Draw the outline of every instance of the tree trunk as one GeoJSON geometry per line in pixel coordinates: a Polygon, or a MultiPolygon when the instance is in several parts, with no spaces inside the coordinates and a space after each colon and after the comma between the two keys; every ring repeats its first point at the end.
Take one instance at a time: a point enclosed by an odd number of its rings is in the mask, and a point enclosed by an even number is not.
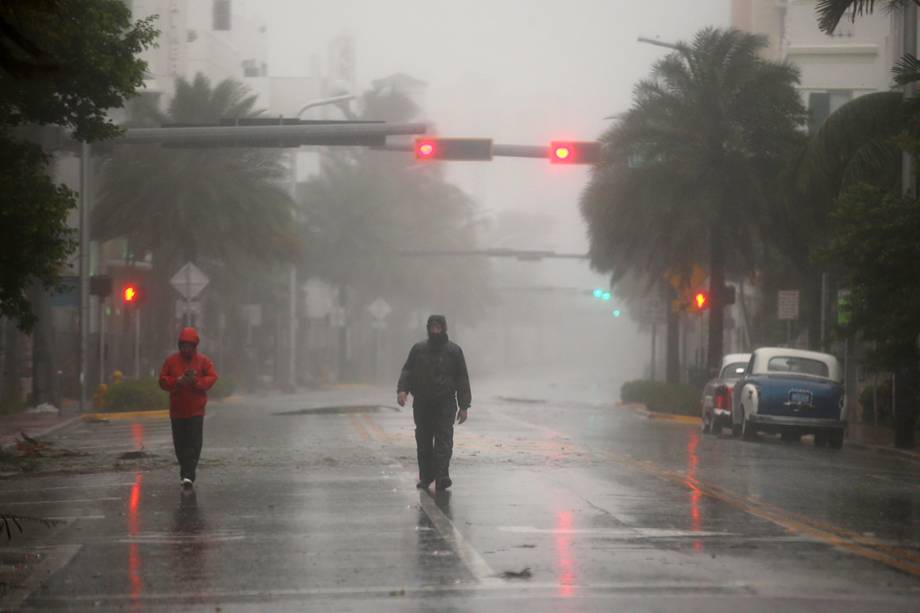
{"type": "Polygon", "coordinates": [[[22,390],[20,374],[22,370],[22,342],[21,333],[12,319],[2,319],[0,323],[3,327],[3,353],[2,376],[0,376],[0,405],[3,409],[18,408],[22,400],[22,390]]]}
{"type": "Polygon", "coordinates": [[[664,306],[666,314],[666,346],[665,379],[666,383],[679,383],[680,374],[679,349],[679,319],[678,314],[674,312],[673,306],[674,292],[669,284],[664,284],[662,293],[664,300],[664,306]]]}
{"type": "Polygon", "coordinates": [[[920,375],[915,360],[911,360],[909,364],[904,365],[896,370],[895,423],[895,446],[904,449],[913,449],[915,442],[915,432],[918,413],[918,402],[920,398],[920,375]]]}
{"type": "Polygon", "coordinates": [[[53,324],[51,314],[50,298],[47,290],[37,281],[31,288],[31,300],[37,319],[32,335],[32,405],[37,406],[43,403],[55,403],[55,380],[53,332],[53,324]]]}
{"type": "Polygon", "coordinates": [[[707,361],[707,366],[710,371],[719,369],[723,352],[724,318],[724,302],[723,289],[725,285],[725,264],[724,245],[722,239],[722,230],[720,221],[716,220],[711,223],[709,235],[710,243],[710,268],[709,315],[707,361]]]}

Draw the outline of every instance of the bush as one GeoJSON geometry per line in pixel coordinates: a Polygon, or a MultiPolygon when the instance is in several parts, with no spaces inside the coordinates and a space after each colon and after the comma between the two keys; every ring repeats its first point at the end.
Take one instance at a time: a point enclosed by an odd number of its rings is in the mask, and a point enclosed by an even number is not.
{"type": "Polygon", "coordinates": [[[646,380],[633,380],[625,383],[621,389],[621,401],[628,403],[642,403],[651,411],[672,413],[693,416],[698,416],[700,412],[700,390],[693,386],[684,384],[673,384],[662,382],[646,380]]]}
{"type": "Polygon", "coordinates": [[[167,409],[169,405],[168,394],[160,389],[156,378],[142,378],[140,379],[123,381],[109,386],[106,393],[105,404],[108,411],[125,411],[167,409]]]}
{"type": "Polygon", "coordinates": [[[235,392],[237,387],[235,378],[232,376],[220,376],[217,381],[208,392],[209,397],[217,400],[226,398],[230,396],[235,392]]]}

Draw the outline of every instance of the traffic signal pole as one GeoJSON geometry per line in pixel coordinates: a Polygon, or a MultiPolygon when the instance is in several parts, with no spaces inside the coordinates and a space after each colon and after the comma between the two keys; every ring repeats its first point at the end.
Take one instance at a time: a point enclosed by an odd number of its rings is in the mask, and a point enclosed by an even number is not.
{"type": "Polygon", "coordinates": [[[79,222],[79,289],[80,297],[79,320],[80,341],[79,362],[79,377],[80,387],[79,410],[84,412],[88,407],[88,379],[87,375],[89,356],[89,316],[90,279],[89,268],[90,264],[89,253],[89,211],[91,204],[91,171],[92,167],[91,158],[91,147],[89,143],[83,142],[81,146],[80,167],[80,199],[79,222]]]}

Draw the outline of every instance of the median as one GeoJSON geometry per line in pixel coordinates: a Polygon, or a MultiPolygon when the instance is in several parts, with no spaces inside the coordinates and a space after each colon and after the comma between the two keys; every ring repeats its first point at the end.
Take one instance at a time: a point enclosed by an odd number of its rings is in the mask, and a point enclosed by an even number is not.
{"type": "Polygon", "coordinates": [[[623,406],[636,411],[651,419],[698,425],[700,421],[700,411],[699,404],[700,392],[694,386],[647,380],[634,380],[624,383],[621,389],[621,401],[623,406]]]}

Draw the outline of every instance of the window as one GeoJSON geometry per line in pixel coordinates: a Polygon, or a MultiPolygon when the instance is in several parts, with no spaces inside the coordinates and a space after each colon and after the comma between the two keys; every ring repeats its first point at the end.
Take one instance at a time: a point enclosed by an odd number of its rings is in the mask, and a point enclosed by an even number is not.
{"type": "Polygon", "coordinates": [[[212,11],[212,29],[216,31],[230,31],[232,28],[231,14],[232,6],[231,0],[213,0],[212,11]]]}
{"type": "Polygon", "coordinates": [[[744,373],[747,366],[747,362],[728,363],[722,370],[720,377],[723,378],[739,378],[744,373]]]}
{"type": "Polygon", "coordinates": [[[801,374],[824,377],[829,377],[829,368],[825,363],[818,360],[806,358],[789,356],[778,356],[770,359],[768,363],[768,371],[773,372],[781,372],[801,374]]]}

